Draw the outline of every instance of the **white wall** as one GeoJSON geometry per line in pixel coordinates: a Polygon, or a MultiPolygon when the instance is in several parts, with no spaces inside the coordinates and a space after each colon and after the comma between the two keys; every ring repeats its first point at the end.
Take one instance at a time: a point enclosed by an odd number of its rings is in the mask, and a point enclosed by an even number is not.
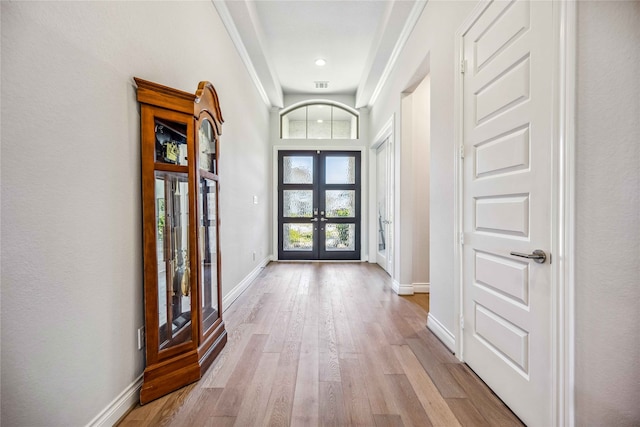
{"type": "MultiPolygon", "coordinates": [[[[453,230],[454,220],[454,147],[453,134],[454,128],[453,105],[455,53],[454,48],[454,33],[477,3],[461,1],[452,2],[433,0],[428,2],[404,48],[388,81],[370,111],[370,134],[375,136],[394,113],[400,119],[401,94],[413,88],[429,73],[431,80],[431,97],[430,192],[431,196],[430,215],[430,314],[435,318],[450,332],[454,333],[454,262],[453,258],[454,240],[453,230]]],[[[397,125],[395,134],[397,145],[402,143],[402,136],[397,125]]]]}
{"type": "Polygon", "coordinates": [[[85,426],[144,371],[143,352],[137,350],[136,329],[143,324],[139,114],[132,77],[137,76],[194,93],[200,80],[211,80],[218,92],[225,121],[220,156],[223,294],[227,295],[269,252],[269,150],[268,137],[269,115],[210,2],[6,2],[2,1],[2,222],[2,388],[1,421],[3,425],[85,426]],[[260,204],[252,204],[252,195],[259,195],[260,204]],[[258,252],[258,261],[252,261],[252,251],[258,252]]]}
{"type": "Polygon", "coordinates": [[[576,426],[640,426],[640,164],[640,2],[578,2],[577,148],[576,171],[577,190],[576,318],[576,426]]]}
{"type": "Polygon", "coordinates": [[[430,175],[429,177],[430,163],[430,78],[428,74],[411,95],[413,102],[412,124],[413,128],[412,155],[413,206],[412,237],[412,273],[411,280],[415,291],[416,285],[424,286],[429,283],[430,234],[429,205],[430,175]]]}
{"type": "Polygon", "coordinates": [[[416,291],[416,285],[420,286],[420,291],[424,291],[429,281],[429,186],[430,98],[430,77],[426,76],[412,92],[403,94],[401,102],[400,126],[401,132],[400,144],[396,144],[396,154],[399,159],[396,163],[396,189],[395,206],[399,239],[395,243],[394,264],[399,267],[393,271],[396,289],[401,294],[407,293],[412,294],[416,291]]]}

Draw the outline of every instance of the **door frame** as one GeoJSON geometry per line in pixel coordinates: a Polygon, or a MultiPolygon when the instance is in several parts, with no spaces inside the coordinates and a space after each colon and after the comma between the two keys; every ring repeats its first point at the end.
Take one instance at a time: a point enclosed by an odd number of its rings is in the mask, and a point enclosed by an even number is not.
{"type": "Polygon", "coordinates": [[[388,138],[389,160],[389,175],[388,177],[390,213],[391,212],[388,242],[389,251],[388,260],[388,273],[393,279],[395,268],[394,258],[396,242],[395,221],[396,214],[395,205],[395,153],[394,134],[395,114],[393,114],[377,134],[369,148],[371,153],[369,167],[369,175],[371,184],[370,189],[370,195],[369,216],[370,220],[369,237],[370,247],[369,245],[370,263],[377,263],[377,220],[376,222],[377,214],[376,200],[377,184],[373,184],[377,181],[377,150],[388,138]]]}
{"type": "MultiPolygon", "coordinates": [[[[576,33],[576,2],[553,0],[554,54],[553,114],[552,169],[551,268],[551,293],[552,411],[554,426],[575,426],[574,386],[575,332],[574,324],[575,314],[575,127],[576,33]]],[[[453,155],[454,159],[454,233],[452,237],[456,243],[454,253],[454,317],[455,353],[459,360],[464,361],[464,345],[462,332],[464,291],[462,236],[463,207],[463,76],[462,72],[463,50],[463,37],[492,1],[481,0],[455,34],[454,131],[453,155]]]]}
{"type": "Polygon", "coordinates": [[[359,146],[350,147],[346,146],[320,145],[311,143],[308,145],[297,144],[287,145],[274,145],[272,153],[272,261],[279,261],[278,222],[278,160],[280,151],[331,151],[338,152],[343,151],[360,152],[361,178],[361,207],[360,230],[360,247],[361,249],[360,260],[326,260],[308,261],[282,260],[288,262],[360,262],[367,261],[368,257],[369,238],[366,232],[369,223],[368,216],[364,214],[365,210],[369,203],[368,190],[368,175],[367,170],[364,166],[369,160],[365,147],[359,146]]]}

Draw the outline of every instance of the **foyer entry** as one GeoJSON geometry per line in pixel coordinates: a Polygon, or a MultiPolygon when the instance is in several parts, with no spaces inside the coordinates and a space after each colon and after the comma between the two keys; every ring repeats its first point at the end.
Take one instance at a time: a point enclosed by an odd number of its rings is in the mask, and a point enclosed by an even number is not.
{"type": "Polygon", "coordinates": [[[278,155],[278,259],[283,260],[359,260],[361,256],[361,153],[357,151],[330,151],[309,150],[305,151],[280,151],[278,155]]]}

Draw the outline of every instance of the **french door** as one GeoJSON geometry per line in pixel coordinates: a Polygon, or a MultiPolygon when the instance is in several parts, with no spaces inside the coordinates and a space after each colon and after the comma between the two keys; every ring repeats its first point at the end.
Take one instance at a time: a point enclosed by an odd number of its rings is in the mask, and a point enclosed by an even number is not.
{"type": "Polygon", "coordinates": [[[388,273],[392,276],[392,252],[391,247],[392,239],[392,227],[391,219],[392,215],[391,192],[391,150],[389,138],[386,138],[376,150],[376,223],[377,231],[376,236],[377,240],[376,249],[376,262],[388,273]]]}
{"type": "Polygon", "coordinates": [[[278,259],[283,260],[359,260],[361,251],[360,237],[361,231],[361,153],[348,151],[280,151],[278,157],[278,259]]]}

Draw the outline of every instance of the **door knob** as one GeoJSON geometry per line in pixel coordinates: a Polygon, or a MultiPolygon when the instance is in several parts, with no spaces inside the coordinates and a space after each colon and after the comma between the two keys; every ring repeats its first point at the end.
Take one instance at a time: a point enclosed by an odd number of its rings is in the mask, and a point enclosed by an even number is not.
{"type": "Polygon", "coordinates": [[[517,252],[510,252],[510,255],[534,260],[537,263],[544,264],[547,258],[546,254],[543,250],[537,249],[530,254],[521,253],[517,252]]]}

